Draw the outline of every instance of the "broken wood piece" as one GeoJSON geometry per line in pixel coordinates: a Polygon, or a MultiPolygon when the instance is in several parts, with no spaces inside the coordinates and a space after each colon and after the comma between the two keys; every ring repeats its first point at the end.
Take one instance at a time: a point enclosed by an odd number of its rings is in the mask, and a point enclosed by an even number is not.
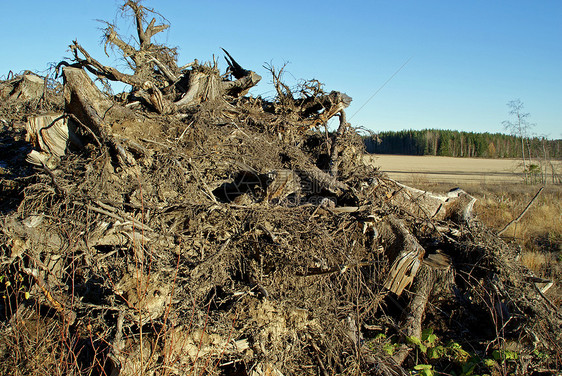
{"type": "MultiPolygon", "coordinates": [[[[346,94],[336,91],[332,91],[328,94],[306,98],[300,106],[302,115],[304,119],[309,118],[318,125],[326,123],[331,118],[341,112],[351,104],[352,98],[346,94]]],[[[345,124],[346,122],[344,116],[341,123],[345,124]]]]}
{"type": "Polygon", "coordinates": [[[380,231],[381,235],[386,241],[385,249],[390,254],[389,258],[392,263],[392,265],[385,283],[384,287],[399,296],[400,296],[405,287],[411,284],[420,266],[425,253],[424,249],[417,240],[406,227],[403,221],[390,214],[386,220],[387,225],[380,231]]]}
{"type": "Polygon", "coordinates": [[[360,211],[361,208],[356,206],[344,206],[340,207],[335,207],[328,210],[330,210],[335,213],[337,214],[344,213],[353,213],[359,211],[360,211]]]}
{"type": "Polygon", "coordinates": [[[218,99],[222,99],[221,84],[222,80],[217,69],[206,67],[196,66],[186,73],[188,90],[187,90],[180,99],[173,103],[178,108],[193,106],[203,102],[211,102],[218,99]]]}
{"type": "Polygon", "coordinates": [[[247,75],[249,72],[242,68],[227,51],[223,48],[221,48],[225,53],[227,55],[225,58],[229,68],[229,70],[235,78],[239,79],[247,75]]]}
{"type": "Polygon", "coordinates": [[[39,166],[45,164],[51,169],[55,168],[59,158],[65,155],[70,145],[80,148],[84,146],[75,132],[75,125],[62,114],[44,114],[46,115],[37,116],[30,118],[26,124],[26,141],[31,142],[36,149],[29,154],[26,160],[31,163],[39,166]]]}
{"type": "Polygon", "coordinates": [[[261,80],[261,76],[252,71],[246,71],[247,75],[240,78],[234,81],[224,81],[220,76],[218,69],[205,66],[195,65],[191,70],[186,72],[183,79],[178,82],[178,86],[182,85],[182,81],[187,81],[187,90],[180,99],[173,103],[179,109],[199,104],[203,102],[210,102],[223,99],[223,96],[239,97],[244,95],[261,80]]]}
{"type": "Polygon", "coordinates": [[[270,203],[274,200],[280,202],[292,194],[300,194],[300,178],[293,170],[276,170],[268,173],[269,183],[267,187],[266,200],[270,203]]]}
{"type": "Polygon", "coordinates": [[[393,203],[404,208],[408,212],[413,215],[438,220],[450,219],[457,222],[467,222],[471,220],[473,215],[473,209],[476,199],[461,189],[457,188],[450,191],[446,194],[439,194],[430,192],[407,186],[401,183],[395,182],[398,188],[391,196],[393,203]]]}
{"type": "Polygon", "coordinates": [[[552,280],[541,278],[534,276],[525,276],[525,280],[526,280],[535,284],[540,290],[543,294],[547,292],[554,284],[552,280]],[[543,285],[540,287],[537,285],[538,284],[543,285]]]}
{"type": "Polygon", "coordinates": [[[311,184],[314,190],[320,190],[324,189],[339,196],[340,195],[349,190],[349,187],[344,183],[338,180],[334,177],[322,170],[315,166],[304,166],[299,169],[298,173],[301,178],[308,180],[311,184]]]}
{"type": "Polygon", "coordinates": [[[438,252],[429,254],[426,258],[423,259],[423,264],[429,266],[434,269],[443,270],[447,270],[451,267],[452,263],[451,257],[443,253],[438,250],[438,252]]]}

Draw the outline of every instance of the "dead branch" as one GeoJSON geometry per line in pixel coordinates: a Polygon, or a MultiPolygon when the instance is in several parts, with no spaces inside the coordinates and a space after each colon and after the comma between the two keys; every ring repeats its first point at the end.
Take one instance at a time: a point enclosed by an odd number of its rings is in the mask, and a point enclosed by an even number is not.
{"type": "Polygon", "coordinates": [[[249,72],[241,67],[228,52],[224,48],[220,48],[226,53],[225,59],[228,65],[230,71],[235,78],[239,79],[248,75],[250,73],[249,72]]]}
{"type": "Polygon", "coordinates": [[[115,30],[115,26],[113,24],[107,23],[107,27],[105,30],[105,42],[104,47],[105,53],[109,56],[107,52],[107,45],[111,43],[116,46],[122,51],[125,58],[129,58],[129,57],[133,59],[136,53],[136,49],[125,42],[121,39],[115,30]]]}
{"type": "Polygon", "coordinates": [[[271,73],[272,77],[273,84],[277,93],[277,101],[285,106],[294,106],[295,99],[291,90],[282,80],[282,76],[287,64],[284,64],[282,68],[277,72],[274,66],[270,64],[267,64],[263,67],[271,73]]]}
{"type": "Polygon", "coordinates": [[[137,1],[129,0],[124,4],[122,8],[123,10],[127,7],[131,8],[133,11],[136,23],[137,32],[140,44],[142,49],[151,43],[151,38],[156,34],[160,32],[169,28],[169,25],[161,24],[163,25],[155,25],[156,20],[153,18],[145,29],[143,29],[143,24],[145,20],[146,14],[147,11],[152,13],[156,13],[155,12],[143,6],[137,1]]]}
{"type": "Polygon", "coordinates": [[[500,236],[514,223],[518,223],[521,219],[526,213],[532,205],[543,190],[544,190],[544,186],[538,190],[538,191],[524,209],[519,215],[517,218],[509,222],[503,229],[498,232],[498,236],[500,236]]]}
{"type": "Polygon", "coordinates": [[[179,80],[178,79],[178,78],[170,69],[157,59],[153,57],[149,58],[149,62],[152,62],[157,65],[161,72],[167,77],[169,81],[173,83],[179,80]]]}
{"type": "Polygon", "coordinates": [[[75,41],[73,41],[73,44],[69,46],[74,55],[75,60],[88,69],[92,73],[99,77],[103,77],[113,81],[120,81],[129,84],[137,89],[142,87],[144,81],[133,75],[125,74],[112,67],[105,66],[90,56],[84,48],[75,41]],[[79,52],[85,57],[83,58],[79,57],[79,52]]]}

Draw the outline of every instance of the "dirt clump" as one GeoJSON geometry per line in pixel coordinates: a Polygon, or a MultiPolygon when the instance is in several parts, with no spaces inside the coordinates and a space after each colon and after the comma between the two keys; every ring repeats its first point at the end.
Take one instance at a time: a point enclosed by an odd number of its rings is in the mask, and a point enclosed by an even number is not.
{"type": "Polygon", "coordinates": [[[68,374],[147,375],[222,374],[226,375],[355,374],[403,375],[421,365],[447,373],[472,372],[538,374],[560,367],[560,309],[547,298],[546,284],[519,265],[517,251],[483,226],[472,213],[473,198],[460,189],[443,196],[410,188],[388,178],[363,162],[363,141],[344,115],[351,98],[341,92],[325,92],[317,80],[306,81],[298,90],[289,89],[272,66],[271,71],[277,95],[272,101],[246,95],[261,77],[243,68],[225,51],[229,71],[221,76],[216,62],[177,67],[175,50],[152,43],[149,38],[168,26],[147,17],[155,12],[134,1],[127,1],[122,9],[131,13],[138,30],[139,49],[124,43],[109,23],[106,32],[107,43],[116,45],[132,63],[134,73],[126,74],[100,64],[77,42],[73,42],[74,62],[60,64],[61,84],[25,73],[1,82],[2,107],[1,228],[0,374],[68,374]],[[102,80],[117,80],[131,85],[132,91],[115,96],[101,92],[87,72],[102,80]],[[336,115],[340,120],[338,130],[328,132],[327,121],[336,115]],[[40,362],[30,354],[49,354],[40,362]]]}

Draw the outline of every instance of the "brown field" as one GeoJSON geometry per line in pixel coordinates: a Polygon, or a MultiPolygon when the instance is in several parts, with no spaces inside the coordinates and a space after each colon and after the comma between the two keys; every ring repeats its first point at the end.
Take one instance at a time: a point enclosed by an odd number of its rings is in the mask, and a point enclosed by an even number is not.
{"type": "MultiPolygon", "coordinates": [[[[521,183],[523,179],[521,160],[517,159],[458,158],[433,156],[367,155],[365,158],[370,160],[383,171],[387,173],[390,178],[408,184],[420,182],[441,183],[450,183],[455,185],[472,184],[477,183],[492,184],[521,183]]],[[[561,171],[562,161],[553,161],[556,170],[561,171]]]]}

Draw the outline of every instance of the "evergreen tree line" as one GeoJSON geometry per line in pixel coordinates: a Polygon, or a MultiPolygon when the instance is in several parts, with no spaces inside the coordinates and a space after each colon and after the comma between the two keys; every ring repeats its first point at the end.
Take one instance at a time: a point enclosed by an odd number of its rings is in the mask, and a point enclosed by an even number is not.
{"type": "MultiPolygon", "coordinates": [[[[459,157],[506,158],[522,158],[522,141],[520,137],[498,133],[493,134],[429,129],[420,130],[386,131],[364,138],[367,153],[378,154],[427,155],[459,157]]],[[[549,140],[545,138],[534,137],[524,139],[526,159],[530,155],[533,159],[542,160],[562,159],[562,140],[549,140]]]]}

